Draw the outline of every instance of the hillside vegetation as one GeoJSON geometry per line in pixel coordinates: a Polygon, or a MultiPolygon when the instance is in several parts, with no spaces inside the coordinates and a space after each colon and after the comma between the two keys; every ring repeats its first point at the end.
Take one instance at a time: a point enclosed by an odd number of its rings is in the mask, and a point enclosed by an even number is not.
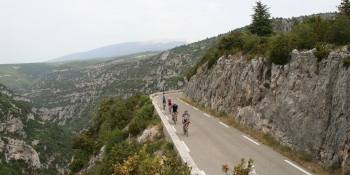
{"type": "Polygon", "coordinates": [[[109,65],[107,64],[113,65],[120,62],[137,61],[148,58],[161,52],[159,51],[152,51],[146,52],[128,55],[116,57],[102,58],[89,59],[77,61],[70,61],[51,63],[37,63],[15,64],[0,64],[0,82],[10,88],[18,92],[22,92],[38,81],[42,78],[50,74],[51,72],[60,70],[69,69],[80,70],[89,69],[89,67],[94,66],[101,64],[109,65]]]}
{"type": "MultiPolygon", "coordinates": [[[[273,64],[282,65],[289,63],[292,49],[307,50],[315,48],[314,54],[318,59],[320,61],[328,56],[331,49],[336,49],[348,44],[350,40],[350,16],[346,13],[340,10],[340,12],[333,15],[326,16],[322,14],[299,18],[295,18],[291,27],[291,30],[283,31],[284,30],[276,31],[272,30],[277,23],[278,19],[273,20],[269,19],[269,15],[268,8],[259,2],[257,2],[252,24],[245,28],[238,30],[234,30],[222,36],[217,44],[212,46],[199,62],[197,65],[191,68],[187,75],[187,79],[193,76],[198,68],[205,63],[208,62],[208,68],[212,67],[222,55],[234,55],[241,56],[248,60],[261,56],[268,57],[273,64]],[[255,15],[261,15],[260,17],[255,15]],[[328,18],[323,18],[324,16],[328,18]]],[[[348,61],[344,59],[345,67],[348,61]]]]}
{"type": "Polygon", "coordinates": [[[72,161],[69,166],[72,174],[82,171],[89,174],[110,174],[114,173],[119,174],[154,174],[158,173],[163,174],[189,174],[190,170],[186,165],[182,165],[173,149],[172,143],[165,141],[162,131],[162,127],[158,116],[154,114],[153,106],[149,97],[138,92],[125,100],[117,98],[111,97],[103,99],[98,109],[94,114],[93,118],[93,122],[88,129],[74,136],[72,147],[75,151],[72,161]],[[137,137],[147,128],[158,128],[150,135],[146,135],[144,139],[137,137]],[[102,155],[100,159],[93,164],[89,164],[89,157],[98,155],[102,155]],[[165,164],[160,164],[162,159],[165,164]]]}
{"type": "Polygon", "coordinates": [[[31,107],[22,101],[15,100],[10,96],[13,96],[13,92],[6,87],[0,84],[0,174],[57,174],[67,172],[68,167],[67,165],[71,158],[73,150],[70,147],[72,136],[65,129],[50,122],[44,121],[39,117],[31,112],[31,107]]]}
{"type": "Polygon", "coordinates": [[[49,120],[65,126],[75,131],[79,131],[84,128],[88,127],[90,123],[90,113],[94,111],[103,98],[111,96],[122,96],[126,98],[131,96],[138,91],[149,94],[164,89],[181,89],[185,83],[184,78],[188,69],[198,61],[211,45],[217,41],[217,37],[212,37],[205,40],[187,45],[180,46],[152,57],[133,62],[120,62],[112,64],[98,64],[81,70],[77,69],[62,69],[51,72],[30,87],[23,95],[27,98],[33,101],[36,105],[34,111],[47,120],[49,120]]]}

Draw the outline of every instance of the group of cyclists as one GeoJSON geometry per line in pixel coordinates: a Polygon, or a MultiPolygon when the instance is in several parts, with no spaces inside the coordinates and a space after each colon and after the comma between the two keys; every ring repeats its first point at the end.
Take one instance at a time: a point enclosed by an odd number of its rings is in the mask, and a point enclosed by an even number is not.
{"type": "MultiPolygon", "coordinates": [[[[171,98],[166,99],[165,95],[164,94],[162,99],[163,103],[163,109],[165,110],[166,103],[168,103],[169,111],[170,114],[171,112],[172,116],[174,116],[173,120],[176,120],[173,122],[176,122],[177,121],[178,109],[179,108],[177,104],[175,103],[177,102],[172,102],[171,98]]],[[[183,115],[182,116],[183,129],[184,133],[186,132],[185,128],[189,125],[190,121],[190,115],[187,110],[185,110],[183,115]]]]}

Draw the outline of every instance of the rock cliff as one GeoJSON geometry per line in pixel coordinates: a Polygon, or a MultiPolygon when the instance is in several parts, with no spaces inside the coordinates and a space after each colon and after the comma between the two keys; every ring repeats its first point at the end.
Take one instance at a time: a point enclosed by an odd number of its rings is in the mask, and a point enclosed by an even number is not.
{"type": "Polygon", "coordinates": [[[0,84],[1,93],[0,94],[0,162],[1,166],[0,170],[0,174],[59,174],[57,173],[64,174],[68,169],[68,161],[70,158],[73,150],[69,148],[73,137],[60,127],[49,122],[45,122],[30,110],[30,103],[17,98],[13,91],[0,84]]]}
{"type": "Polygon", "coordinates": [[[241,124],[262,132],[271,134],[282,144],[297,150],[304,150],[310,153],[326,166],[341,163],[345,170],[349,170],[350,162],[350,93],[350,69],[343,67],[342,59],[348,52],[331,52],[327,59],[318,62],[311,50],[301,52],[293,50],[290,63],[283,66],[271,64],[267,58],[255,58],[249,61],[241,56],[231,56],[227,58],[221,57],[212,69],[207,69],[207,64],[203,65],[184,87],[184,95],[202,104],[207,108],[217,111],[222,111],[234,118],[241,124]]]}
{"type": "Polygon", "coordinates": [[[7,137],[4,138],[0,138],[0,152],[4,152],[6,162],[9,163],[11,159],[18,160],[20,159],[23,160],[32,167],[37,168],[41,168],[41,165],[38,154],[31,146],[27,145],[24,141],[14,139],[7,137]],[[2,139],[6,140],[7,144],[4,144],[3,140],[2,139]]]}

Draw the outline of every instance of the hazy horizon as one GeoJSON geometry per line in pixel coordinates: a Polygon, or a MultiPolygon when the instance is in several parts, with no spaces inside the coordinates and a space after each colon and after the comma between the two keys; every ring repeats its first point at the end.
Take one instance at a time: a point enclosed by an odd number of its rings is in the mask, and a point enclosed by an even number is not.
{"type": "MultiPolygon", "coordinates": [[[[173,1],[148,0],[139,2],[121,1],[85,1],[81,0],[73,1],[64,0],[58,1],[20,1],[0,0],[0,48],[0,64],[42,62],[73,53],[83,52],[110,45],[128,42],[139,42],[157,40],[166,38],[175,40],[180,39],[195,41],[218,35],[250,24],[251,20],[252,8],[256,2],[252,0],[243,2],[225,1],[195,0],[187,1],[183,0],[173,1]]],[[[288,18],[319,13],[333,12],[337,11],[336,6],[340,4],[340,0],[333,1],[325,0],[298,1],[283,2],[271,0],[266,0],[261,2],[270,7],[271,17],[279,17],[288,18]]]]}

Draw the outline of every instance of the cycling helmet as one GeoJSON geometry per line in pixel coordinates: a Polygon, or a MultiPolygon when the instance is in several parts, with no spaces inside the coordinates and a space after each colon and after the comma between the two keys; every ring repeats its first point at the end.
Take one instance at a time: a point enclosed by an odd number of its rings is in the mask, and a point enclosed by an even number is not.
{"type": "Polygon", "coordinates": [[[188,110],[183,111],[186,112],[188,112],[188,110]]]}

